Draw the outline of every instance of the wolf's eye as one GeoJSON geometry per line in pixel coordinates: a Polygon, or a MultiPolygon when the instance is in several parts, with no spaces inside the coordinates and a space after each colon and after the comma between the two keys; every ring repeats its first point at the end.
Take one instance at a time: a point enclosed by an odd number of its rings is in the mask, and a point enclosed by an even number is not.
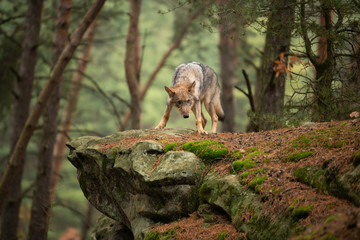
{"type": "Polygon", "coordinates": [[[191,100],[189,98],[187,101],[188,104],[191,104],[191,100]]]}
{"type": "Polygon", "coordinates": [[[181,101],[177,101],[176,105],[177,104],[179,106],[183,103],[181,101]]]}

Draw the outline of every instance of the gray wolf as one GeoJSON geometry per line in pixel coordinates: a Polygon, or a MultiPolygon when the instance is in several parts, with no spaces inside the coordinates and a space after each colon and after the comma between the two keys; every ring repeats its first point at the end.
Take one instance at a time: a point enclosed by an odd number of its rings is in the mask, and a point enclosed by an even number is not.
{"type": "Polygon", "coordinates": [[[210,67],[200,63],[194,62],[189,63],[185,63],[178,66],[175,70],[170,88],[166,86],[164,87],[168,95],[168,99],[164,113],[160,122],[156,127],[156,129],[163,129],[166,125],[169,118],[172,107],[175,106],[184,118],[189,118],[190,114],[190,110],[193,112],[196,120],[196,128],[198,133],[203,134],[208,134],[204,129],[207,122],[202,111],[202,105],[203,103],[212,120],[212,125],[211,132],[216,134],[218,120],[223,120],[224,114],[220,100],[220,87],[218,82],[216,73],[210,67]]]}

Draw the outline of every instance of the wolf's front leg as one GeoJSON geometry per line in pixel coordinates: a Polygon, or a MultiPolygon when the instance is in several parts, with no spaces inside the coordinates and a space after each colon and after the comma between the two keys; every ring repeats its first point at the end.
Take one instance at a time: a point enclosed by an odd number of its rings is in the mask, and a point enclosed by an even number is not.
{"type": "Polygon", "coordinates": [[[164,113],[160,122],[155,128],[156,129],[161,129],[165,128],[166,125],[169,119],[171,110],[172,109],[172,105],[169,103],[167,103],[164,113]]]}
{"type": "Polygon", "coordinates": [[[201,108],[201,104],[199,100],[197,100],[195,104],[195,112],[196,124],[197,132],[200,134],[209,134],[204,130],[203,125],[202,115],[201,108]]]}

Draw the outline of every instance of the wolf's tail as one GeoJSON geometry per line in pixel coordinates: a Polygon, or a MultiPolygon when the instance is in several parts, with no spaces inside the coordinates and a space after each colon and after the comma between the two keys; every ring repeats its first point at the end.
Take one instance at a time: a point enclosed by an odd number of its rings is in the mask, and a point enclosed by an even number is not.
{"type": "Polygon", "coordinates": [[[223,109],[221,105],[221,102],[219,101],[217,101],[215,105],[214,104],[215,110],[219,120],[222,121],[224,120],[225,116],[223,109]]]}

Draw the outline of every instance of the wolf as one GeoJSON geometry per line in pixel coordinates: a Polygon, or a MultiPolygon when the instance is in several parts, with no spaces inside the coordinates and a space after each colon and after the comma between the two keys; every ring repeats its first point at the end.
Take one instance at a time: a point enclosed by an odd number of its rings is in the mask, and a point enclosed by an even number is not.
{"type": "Polygon", "coordinates": [[[168,99],[164,113],[160,122],[156,127],[156,129],[164,129],[169,119],[172,107],[175,106],[184,118],[189,118],[190,114],[190,110],[193,112],[196,120],[196,128],[198,133],[203,134],[208,134],[204,129],[207,122],[202,111],[202,105],[203,103],[212,120],[212,125],[211,132],[216,134],[218,120],[222,121],[224,117],[224,112],[220,100],[220,87],[218,82],[216,73],[210,67],[198,62],[191,62],[189,63],[183,63],[176,67],[172,80],[171,87],[164,87],[168,95],[168,99]]]}

